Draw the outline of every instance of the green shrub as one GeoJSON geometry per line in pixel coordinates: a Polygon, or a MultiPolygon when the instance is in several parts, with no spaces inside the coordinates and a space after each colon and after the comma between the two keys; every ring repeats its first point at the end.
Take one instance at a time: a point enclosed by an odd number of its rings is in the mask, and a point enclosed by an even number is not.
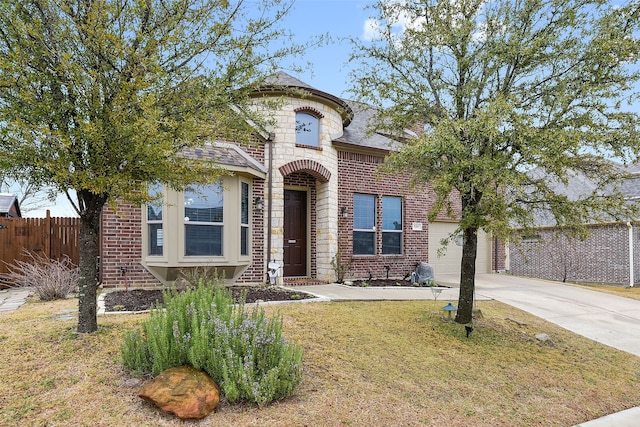
{"type": "Polygon", "coordinates": [[[232,403],[243,401],[255,402],[260,408],[272,401],[290,396],[302,379],[302,351],[299,346],[289,343],[282,335],[282,318],[279,314],[271,319],[267,317],[261,307],[245,311],[244,302],[235,305],[231,292],[217,285],[209,286],[202,281],[198,287],[180,292],[172,291],[164,292],[165,308],[157,306],[152,309],[149,318],[143,322],[141,329],[126,335],[121,351],[123,364],[126,369],[137,374],[158,374],[168,368],[187,364],[205,371],[217,382],[226,398],[232,403]]]}

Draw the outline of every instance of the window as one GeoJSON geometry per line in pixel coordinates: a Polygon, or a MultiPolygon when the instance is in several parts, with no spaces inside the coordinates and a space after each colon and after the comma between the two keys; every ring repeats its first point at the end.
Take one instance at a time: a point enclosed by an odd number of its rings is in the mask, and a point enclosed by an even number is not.
{"type": "Polygon", "coordinates": [[[319,147],[319,119],[311,114],[304,112],[296,112],[296,144],[317,147],[319,147]]]}
{"type": "Polygon", "coordinates": [[[522,235],[521,240],[522,238],[522,243],[539,243],[541,240],[541,236],[539,235],[534,235],[522,235]]]}
{"type": "Polygon", "coordinates": [[[390,197],[386,196],[382,198],[382,225],[383,229],[382,236],[382,254],[401,254],[402,242],[402,232],[403,228],[402,221],[402,199],[399,197],[390,197]]]}
{"type": "Polygon", "coordinates": [[[240,231],[240,255],[245,256],[249,254],[249,184],[245,182],[241,182],[241,205],[240,212],[241,210],[240,231]]]}
{"type": "Polygon", "coordinates": [[[371,255],[375,254],[376,241],[375,224],[375,213],[376,199],[374,195],[354,194],[354,210],[353,253],[357,255],[371,255]]]}
{"type": "Polygon", "coordinates": [[[157,256],[163,256],[163,250],[164,237],[163,228],[163,190],[162,185],[158,184],[149,185],[148,194],[155,199],[147,203],[147,218],[146,216],[148,231],[148,255],[157,256]]]}
{"type": "Polygon", "coordinates": [[[194,186],[186,189],[184,195],[185,250],[185,256],[223,256],[223,189],[221,184],[212,184],[214,185],[194,186]]]}

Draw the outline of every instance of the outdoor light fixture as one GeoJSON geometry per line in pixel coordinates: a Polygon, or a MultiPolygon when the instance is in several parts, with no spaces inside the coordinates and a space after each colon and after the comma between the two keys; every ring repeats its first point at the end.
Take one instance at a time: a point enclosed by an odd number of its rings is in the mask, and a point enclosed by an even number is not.
{"type": "Polygon", "coordinates": [[[457,307],[455,307],[450,301],[448,304],[443,307],[442,306],[442,311],[443,311],[447,312],[448,316],[447,317],[448,320],[452,320],[452,313],[457,311],[457,307]]]}
{"type": "Polygon", "coordinates": [[[256,210],[261,211],[262,211],[263,207],[263,200],[260,196],[254,198],[254,205],[256,210]]]}
{"type": "Polygon", "coordinates": [[[341,208],[341,215],[343,218],[347,218],[348,216],[347,209],[349,209],[345,206],[344,206],[342,207],[341,208]]]}

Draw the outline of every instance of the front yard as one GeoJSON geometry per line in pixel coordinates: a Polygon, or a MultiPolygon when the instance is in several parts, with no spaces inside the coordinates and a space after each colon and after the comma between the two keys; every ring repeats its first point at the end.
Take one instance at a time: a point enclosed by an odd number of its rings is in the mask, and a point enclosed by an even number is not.
{"type": "Polygon", "coordinates": [[[0,313],[0,425],[172,426],[176,425],[259,426],[425,425],[460,426],[568,426],[640,404],[640,359],[580,337],[498,302],[479,302],[484,317],[467,340],[463,326],[442,321],[433,301],[395,302],[310,303],[271,307],[284,315],[284,334],[304,347],[305,377],[295,396],[260,410],[248,405],[230,405],[223,401],[217,413],[197,422],[182,422],[162,413],[136,396],[142,382],[121,371],[119,351],[124,332],[147,315],[112,315],[99,317],[100,332],[82,337],[74,332],[76,320],[67,317],[76,308],[77,300],[46,302],[30,301],[16,312],[0,313]],[[539,342],[534,335],[548,333],[551,341],[539,342]]]}

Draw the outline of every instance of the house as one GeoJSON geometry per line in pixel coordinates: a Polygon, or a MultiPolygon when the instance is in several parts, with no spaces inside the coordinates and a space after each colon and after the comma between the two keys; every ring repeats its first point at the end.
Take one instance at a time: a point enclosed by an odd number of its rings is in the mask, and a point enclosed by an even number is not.
{"type": "MultiPolygon", "coordinates": [[[[105,209],[102,222],[101,277],[104,286],[116,286],[125,282],[144,287],[170,283],[182,269],[200,266],[216,267],[230,282],[266,283],[269,262],[279,265],[278,274],[288,281],[334,282],[338,265],[349,270],[346,278],[388,277],[401,279],[413,270],[417,262],[426,261],[434,266],[436,274],[460,272],[461,245],[450,245],[445,256],[437,257],[440,240],[455,231],[457,223],[441,215],[434,223],[427,223],[426,214],[435,201],[428,187],[411,191],[408,176],[378,174],[377,169],[397,142],[384,135],[366,133],[366,126],[374,114],[368,106],[343,99],[317,89],[285,73],[279,73],[255,94],[257,107],[263,99],[285,96],[275,116],[276,126],[267,132],[256,128],[256,144],[247,146],[226,142],[213,142],[186,154],[198,158],[213,158],[230,171],[218,184],[180,192],[158,187],[151,190],[162,195],[162,200],[145,206],[122,205],[117,210],[105,209]]],[[[479,240],[478,272],[491,272],[495,267],[491,239],[483,234],[479,240]]]]}
{"type": "MultiPolygon", "coordinates": [[[[559,229],[549,215],[537,215],[534,233],[514,230],[516,238],[509,246],[506,267],[511,274],[520,276],[581,283],[598,283],[616,285],[635,286],[640,278],[640,224],[634,220],[614,220],[588,224],[589,236],[583,240],[568,236],[559,229]]],[[[640,199],[640,165],[634,165],[625,169],[630,176],[620,184],[620,189],[628,201],[633,203],[640,199]]],[[[569,197],[575,199],[586,191],[591,192],[595,186],[584,176],[576,173],[563,190],[569,197]]]]}
{"type": "Polygon", "coordinates": [[[0,217],[21,218],[21,213],[19,205],[19,201],[15,195],[11,194],[0,193],[0,217]]]}

